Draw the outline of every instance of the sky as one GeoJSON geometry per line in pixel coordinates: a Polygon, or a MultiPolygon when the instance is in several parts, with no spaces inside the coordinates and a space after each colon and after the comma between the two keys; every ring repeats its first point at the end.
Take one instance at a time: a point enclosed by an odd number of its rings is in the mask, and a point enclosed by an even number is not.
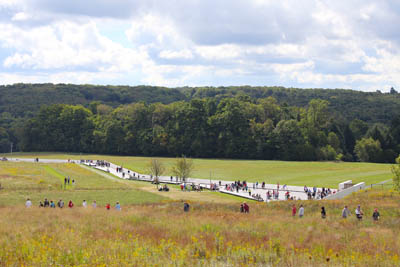
{"type": "Polygon", "coordinates": [[[377,91],[388,92],[391,87],[400,88],[400,0],[394,0],[232,0],[10,0],[0,0],[0,84],[27,83],[69,83],[80,84],[182,86],[228,86],[232,85],[275,86],[310,88],[342,88],[366,91],[377,91]]]}

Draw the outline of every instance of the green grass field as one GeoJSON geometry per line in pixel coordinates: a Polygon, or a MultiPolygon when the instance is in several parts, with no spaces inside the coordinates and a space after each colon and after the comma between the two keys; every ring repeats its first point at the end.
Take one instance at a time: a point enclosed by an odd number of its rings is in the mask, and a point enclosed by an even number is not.
{"type": "Polygon", "coordinates": [[[107,203],[114,203],[119,200],[122,204],[141,203],[158,202],[166,198],[156,194],[138,189],[128,184],[108,179],[89,170],[83,168],[75,164],[45,164],[0,162],[0,182],[3,189],[0,190],[0,205],[6,206],[24,203],[29,196],[35,205],[46,198],[57,202],[61,198],[65,202],[71,200],[76,204],[80,205],[84,199],[90,203],[95,199],[99,205],[104,205],[107,203]],[[76,181],[76,185],[69,184],[64,189],[64,177],[69,176],[76,181]]]}
{"type": "MultiPolygon", "coordinates": [[[[191,176],[196,178],[228,180],[241,180],[254,181],[270,183],[274,184],[278,182],[281,184],[296,185],[321,186],[337,188],[339,182],[352,179],[354,183],[365,182],[367,185],[387,180],[392,178],[391,169],[391,164],[360,163],[338,162],[291,162],[279,161],[245,160],[194,159],[195,170],[191,176]]],[[[142,173],[147,173],[147,165],[151,158],[145,157],[131,157],[103,155],[86,155],[72,154],[50,153],[13,153],[14,157],[74,159],[104,159],[142,173]]],[[[172,158],[159,158],[165,165],[167,169],[166,175],[171,175],[171,169],[176,159],[172,158]]],[[[3,156],[10,156],[8,153],[3,156]]]]}
{"type": "Polygon", "coordinates": [[[47,198],[56,202],[61,198],[65,202],[71,200],[77,205],[80,205],[84,199],[90,204],[94,199],[101,207],[108,203],[114,204],[118,200],[122,205],[148,203],[153,203],[168,200],[178,200],[203,201],[221,203],[236,203],[242,200],[235,197],[215,192],[181,192],[178,187],[170,186],[171,192],[158,192],[156,186],[146,182],[131,181],[123,180],[106,173],[85,166],[81,166],[77,164],[59,164],[0,162],[0,181],[2,188],[0,191],[0,206],[12,206],[18,204],[22,205],[28,197],[32,200],[35,205],[47,198]],[[64,187],[64,177],[67,176],[75,180],[75,185],[70,184],[64,187]]]}

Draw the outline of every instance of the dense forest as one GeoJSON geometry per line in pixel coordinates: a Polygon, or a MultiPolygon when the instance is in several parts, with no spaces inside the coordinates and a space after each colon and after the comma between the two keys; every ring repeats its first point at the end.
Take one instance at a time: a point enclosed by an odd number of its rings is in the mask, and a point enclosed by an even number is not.
{"type": "Polygon", "coordinates": [[[54,84],[18,84],[10,86],[0,86],[0,152],[8,152],[12,142],[14,148],[23,151],[55,151],[157,156],[179,156],[223,158],[270,159],[293,160],[334,160],[384,162],[393,162],[400,151],[400,95],[393,89],[387,95],[380,92],[366,93],[351,90],[301,89],[274,87],[197,87],[169,88],[142,86],[107,86],[54,84]]]}

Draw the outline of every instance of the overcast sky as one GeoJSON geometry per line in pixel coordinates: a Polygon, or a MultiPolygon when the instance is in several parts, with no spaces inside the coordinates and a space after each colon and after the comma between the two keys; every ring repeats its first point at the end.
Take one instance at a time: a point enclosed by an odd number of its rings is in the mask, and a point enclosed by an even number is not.
{"type": "Polygon", "coordinates": [[[0,84],[10,84],[20,82],[86,83],[101,84],[180,86],[260,85],[311,88],[348,88],[366,91],[380,90],[387,93],[391,86],[400,87],[400,0],[392,0],[216,0],[0,0],[0,84]]]}

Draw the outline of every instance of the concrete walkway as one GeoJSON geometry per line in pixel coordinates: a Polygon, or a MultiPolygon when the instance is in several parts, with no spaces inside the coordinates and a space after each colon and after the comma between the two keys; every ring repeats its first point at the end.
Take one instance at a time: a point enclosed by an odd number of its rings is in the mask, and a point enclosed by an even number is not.
{"type": "MultiPolygon", "coordinates": [[[[226,190],[224,185],[230,185],[235,182],[233,181],[216,180],[193,178],[186,178],[186,184],[191,185],[191,184],[200,185],[201,187],[210,189],[211,183],[218,192],[229,194],[248,199],[254,200],[253,194],[257,194],[261,197],[260,201],[267,201],[267,191],[270,191],[271,195],[273,190],[277,190],[277,185],[273,184],[265,184],[265,188],[261,188],[261,183],[256,187],[256,183],[248,183],[248,191],[240,190],[239,191],[233,190],[226,190]]],[[[94,167],[96,169],[104,171],[123,179],[137,180],[151,182],[154,180],[151,175],[139,173],[126,168],[122,168],[121,171],[117,172],[118,165],[107,162],[111,165],[108,167],[104,167],[96,165],[96,160],[91,162],[84,162],[83,164],[94,167]]],[[[271,198],[271,201],[276,200],[286,200],[285,194],[288,190],[291,196],[298,200],[307,200],[307,195],[304,191],[304,187],[300,186],[287,186],[283,190],[283,185],[280,185],[278,199],[271,198]]],[[[167,176],[160,176],[158,179],[160,183],[177,184],[182,184],[182,182],[177,180],[175,177],[167,176]]],[[[317,190],[322,190],[321,188],[317,188],[317,190]]],[[[330,189],[334,191],[338,189],[330,189]]]]}
{"type": "MultiPolygon", "coordinates": [[[[261,183],[256,187],[256,183],[247,183],[248,187],[248,191],[240,190],[239,191],[233,190],[226,190],[225,185],[230,185],[235,182],[233,181],[216,180],[193,178],[187,178],[185,183],[189,185],[193,184],[201,186],[201,187],[210,189],[212,187],[219,192],[229,194],[240,197],[254,200],[253,195],[257,194],[261,197],[260,201],[267,201],[267,193],[269,190],[272,195],[273,190],[277,190],[277,184],[265,184],[265,188],[261,188],[261,183]]],[[[150,182],[154,181],[151,175],[139,173],[129,169],[123,168],[119,171],[116,169],[121,167],[110,162],[106,162],[110,166],[101,166],[96,164],[97,160],[86,160],[82,162],[78,160],[47,159],[39,159],[38,163],[75,163],[85,165],[110,174],[107,178],[110,178],[111,175],[118,177],[122,179],[137,180],[150,182]]],[[[280,185],[278,199],[271,198],[271,201],[276,200],[286,200],[285,194],[288,190],[291,197],[293,197],[297,200],[307,200],[307,196],[302,186],[293,186],[287,185],[283,190],[283,185],[280,185]]],[[[159,176],[159,183],[178,184],[182,184],[182,182],[177,180],[175,177],[167,176],[159,176]]],[[[30,158],[7,158],[8,161],[17,162],[38,162],[34,159],[30,158]]],[[[311,189],[312,189],[312,185],[306,185],[311,189]]],[[[337,191],[337,189],[330,189],[333,191],[337,191]]],[[[317,188],[317,190],[322,190],[321,188],[317,188]]]]}

